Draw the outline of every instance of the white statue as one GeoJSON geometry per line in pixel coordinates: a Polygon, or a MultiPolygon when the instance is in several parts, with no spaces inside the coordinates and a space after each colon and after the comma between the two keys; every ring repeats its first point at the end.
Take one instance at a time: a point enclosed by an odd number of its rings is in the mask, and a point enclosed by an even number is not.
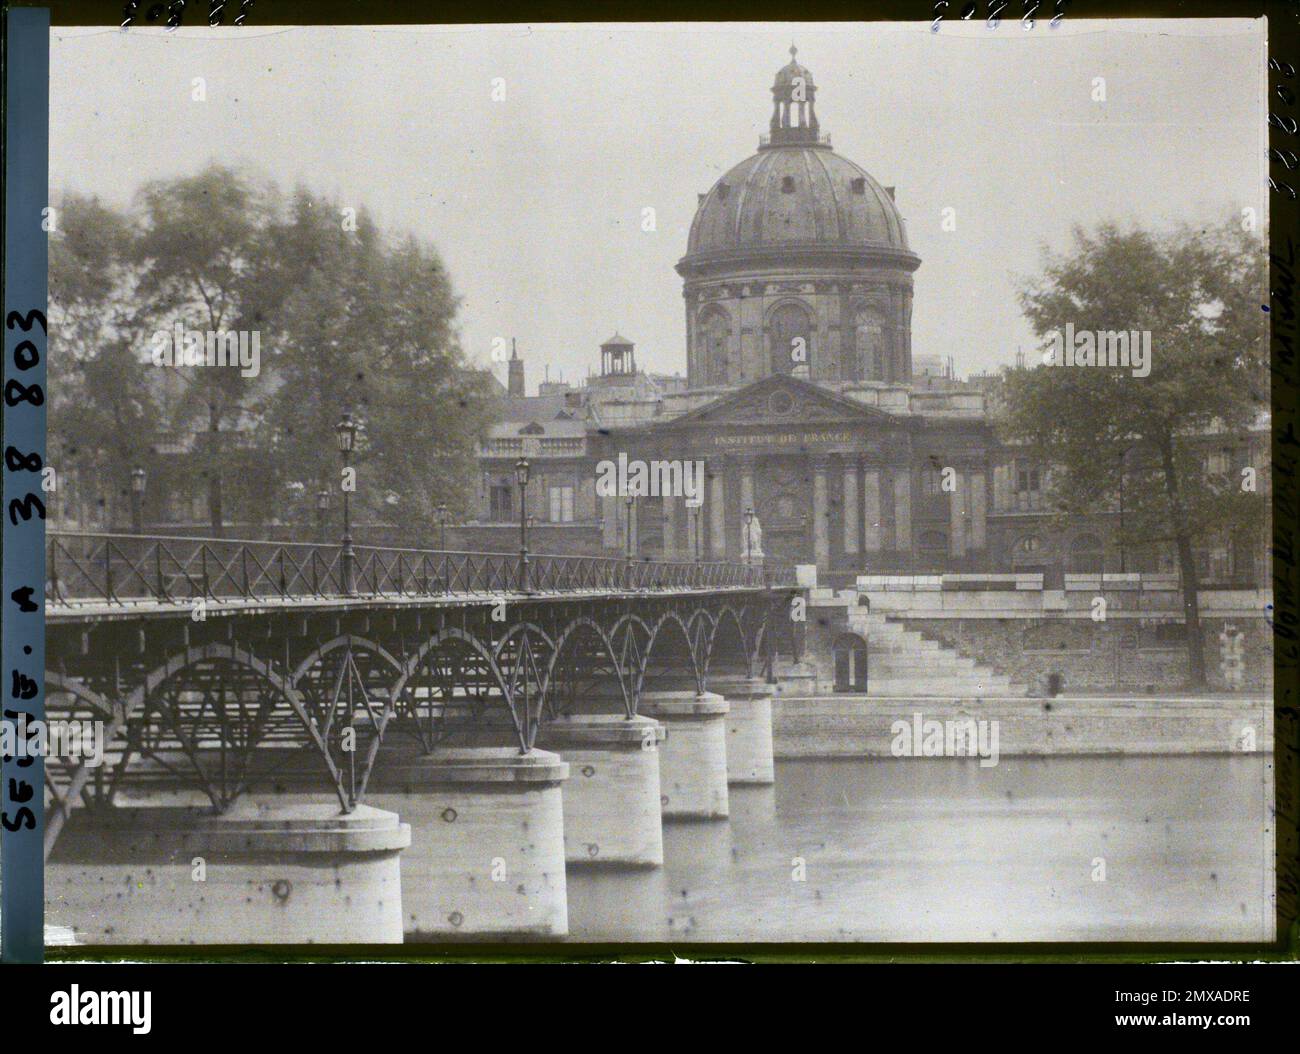
{"type": "Polygon", "coordinates": [[[762,528],[756,513],[750,522],[742,526],[742,537],[742,552],[747,552],[751,558],[760,558],[764,556],[762,548],[762,528]],[[746,536],[749,540],[746,547],[746,536]]]}

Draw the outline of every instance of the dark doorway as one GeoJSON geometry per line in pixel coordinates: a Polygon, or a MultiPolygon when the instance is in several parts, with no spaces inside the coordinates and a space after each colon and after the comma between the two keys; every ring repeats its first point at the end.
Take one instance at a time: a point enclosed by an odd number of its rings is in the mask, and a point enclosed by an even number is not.
{"type": "Polygon", "coordinates": [[[855,634],[846,634],[838,638],[833,649],[835,669],[835,692],[866,693],[868,683],[868,658],[866,641],[855,634]]]}

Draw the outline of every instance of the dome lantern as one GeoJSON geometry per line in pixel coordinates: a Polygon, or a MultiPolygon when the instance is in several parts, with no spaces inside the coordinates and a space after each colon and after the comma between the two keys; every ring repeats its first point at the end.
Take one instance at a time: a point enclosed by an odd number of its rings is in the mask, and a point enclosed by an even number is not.
{"type": "Polygon", "coordinates": [[[773,110],[770,122],[770,135],[760,142],[760,148],[790,144],[819,144],[821,140],[815,109],[816,89],[811,72],[797,62],[797,48],[793,44],[790,48],[791,61],[778,71],[772,88],[773,110]]]}

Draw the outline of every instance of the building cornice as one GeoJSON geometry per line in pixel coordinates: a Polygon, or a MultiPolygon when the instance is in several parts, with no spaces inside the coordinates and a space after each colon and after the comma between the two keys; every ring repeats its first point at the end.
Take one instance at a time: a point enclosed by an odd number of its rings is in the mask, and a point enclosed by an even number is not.
{"type": "Polygon", "coordinates": [[[686,254],[676,265],[677,274],[688,280],[735,272],[741,269],[751,270],[769,268],[810,267],[839,270],[863,267],[881,267],[914,272],[921,264],[919,256],[909,250],[881,244],[837,245],[815,242],[781,242],[686,254]]]}

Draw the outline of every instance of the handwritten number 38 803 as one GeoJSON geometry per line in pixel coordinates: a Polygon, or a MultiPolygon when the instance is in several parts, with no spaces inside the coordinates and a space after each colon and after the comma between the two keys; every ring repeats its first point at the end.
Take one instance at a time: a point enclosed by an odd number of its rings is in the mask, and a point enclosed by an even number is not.
{"type": "MultiPolygon", "coordinates": [[[[3,390],[6,405],[12,408],[24,403],[34,406],[43,406],[45,396],[42,387],[35,383],[28,385],[11,378],[6,383],[3,390]]],[[[40,498],[31,492],[21,498],[9,501],[9,518],[16,527],[19,516],[28,521],[34,513],[41,519],[45,519],[46,511],[40,498]]],[[[23,471],[39,472],[43,466],[38,452],[25,453],[13,446],[6,446],[4,457],[5,468],[12,472],[23,471]]],[[[6,328],[30,332],[38,322],[42,331],[47,333],[47,322],[43,313],[33,309],[24,315],[12,310],[6,317],[6,328]]],[[[13,349],[13,362],[19,371],[31,370],[40,362],[40,351],[31,340],[23,340],[13,349]]]]}

